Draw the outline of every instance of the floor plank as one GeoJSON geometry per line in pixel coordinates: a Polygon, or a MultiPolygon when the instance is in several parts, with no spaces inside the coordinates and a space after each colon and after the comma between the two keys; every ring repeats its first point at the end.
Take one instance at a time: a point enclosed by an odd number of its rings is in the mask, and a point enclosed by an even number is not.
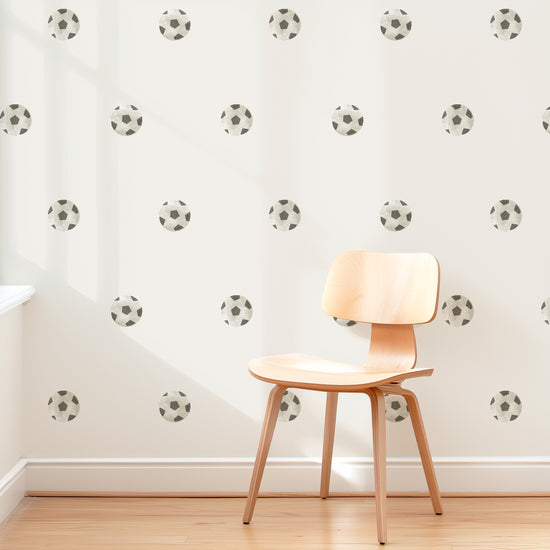
{"type": "MultiPolygon", "coordinates": [[[[240,523],[245,501],[241,498],[104,498],[82,497],[27,497],[0,528],[0,550],[165,550],[179,548],[185,550],[287,550],[292,549],[369,550],[381,548],[377,543],[374,499],[355,497],[322,499],[312,498],[259,498],[252,523],[246,526],[240,523]]],[[[550,549],[550,497],[516,498],[443,498],[444,515],[434,516],[429,498],[388,498],[388,547],[398,550],[535,550],[550,549]]]]}

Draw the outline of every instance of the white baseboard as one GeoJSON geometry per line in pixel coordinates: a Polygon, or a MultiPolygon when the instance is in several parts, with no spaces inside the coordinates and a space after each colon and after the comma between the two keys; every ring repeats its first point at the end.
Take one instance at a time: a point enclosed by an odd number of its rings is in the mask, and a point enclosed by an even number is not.
{"type": "Polygon", "coordinates": [[[22,458],[4,477],[0,479],[0,523],[6,519],[8,515],[12,512],[25,496],[26,488],[26,467],[27,461],[22,458]]]}
{"type": "MultiPolygon", "coordinates": [[[[26,492],[52,492],[207,493],[247,492],[253,464],[253,458],[233,459],[153,459],[149,458],[93,459],[32,459],[26,461],[26,492]]],[[[458,458],[433,458],[441,492],[500,493],[550,492],[550,457],[462,457],[458,458]]],[[[319,489],[321,459],[285,458],[268,459],[261,487],[261,492],[313,492],[319,489]]],[[[372,458],[334,458],[330,491],[349,493],[374,491],[372,458]]],[[[426,492],[427,488],[420,461],[416,458],[389,458],[387,465],[388,492],[426,492]]]]}

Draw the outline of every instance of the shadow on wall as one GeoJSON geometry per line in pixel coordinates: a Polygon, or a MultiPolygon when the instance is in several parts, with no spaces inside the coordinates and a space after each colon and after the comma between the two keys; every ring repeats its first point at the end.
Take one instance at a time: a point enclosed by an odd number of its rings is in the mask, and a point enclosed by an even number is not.
{"type": "MultiPolygon", "coordinates": [[[[108,312],[98,310],[96,304],[47,273],[19,258],[20,265],[36,284],[37,293],[25,307],[24,334],[35,336],[26,340],[24,349],[23,408],[24,423],[23,456],[30,458],[203,458],[254,457],[262,423],[252,418],[182,372],[186,365],[176,367],[160,359],[141,346],[108,319],[108,312]],[[79,398],[80,412],[74,420],[63,423],[52,420],[48,410],[48,398],[59,390],[69,390],[79,398]],[[183,421],[174,423],[165,421],[159,413],[159,401],[162,394],[173,390],[183,391],[190,399],[191,411],[183,421]]],[[[278,423],[270,457],[317,456],[321,455],[324,405],[307,413],[308,422],[313,422],[318,434],[309,432],[310,445],[294,436],[300,423],[278,423]],[[307,445],[313,452],[303,453],[307,445]]],[[[362,444],[370,448],[370,405],[365,395],[348,398],[348,407],[343,403],[342,412],[349,408],[349,400],[354,400],[362,413],[362,444]]],[[[332,477],[334,485],[358,482],[349,467],[335,460],[332,477]]],[[[337,437],[340,441],[354,441],[356,435],[340,422],[337,437]]],[[[265,484],[279,483],[277,468],[271,469],[268,461],[265,484]]],[[[253,380],[254,390],[259,397],[269,385],[253,380]]],[[[198,470],[197,476],[206,476],[208,471],[198,470]]],[[[356,449],[351,445],[345,449],[352,454],[356,449]]]]}
{"type": "Polygon", "coordinates": [[[251,456],[256,451],[252,443],[258,435],[258,422],[227,403],[191,378],[182,373],[182,369],[166,363],[139,345],[108,319],[108,312],[99,311],[95,304],[55,278],[26,264],[25,271],[35,283],[38,292],[25,308],[24,334],[33,336],[25,341],[23,405],[25,424],[24,455],[31,457],[77,457],[125,457],[148,456],[152,457],[251,456]],[[74,420],[64,423],[52,421],[48,411],[48,398],[59,390],[70,390],[80,400],[80,412],[74,420]],[[159,413],[159,401],[164,393],[173,390],[183,391],[191,402],[191,413],[181,422],[168,422],[159,413]]]}
{"type": "MultiPolygon", "coordinates": [[[[186,374],[186,365],[172,365],[156,356],[127,334],[110,320],[109,312],[98,309],[96,304],[48,273],[19,258],[20,268],[35,285],[37,293],[25,307],[24,334],[33,336],[25,341],[23,395],[24,435],[23,455],[29,457],[250,457],[255,455],[265,403],[265,395],[272,386],[255,380],[243,369],[243,381],[249,381],[250,397],[258,401],[258,415],[253,418],[186,374]],[[48,410],[48,399],[59,390],[68,390],[76,395],[80,403],[80,412],[74,420],[64,423],[53,421],[48,410]],[[159,401],[164,393],[175,390],[184,392],[191,402],[191,413],[181,422],[167,422],[159,413],[159,401]]],[[[278,423],[270,456],[304,456],[304,447],[309,451],[305,456],[321,455],[324,406],[324,393],[307,392],[316,396],[298,423],[278,423]],[[295,429],[304,430],[303,421],[309,426],[306,441],[297,439],[295,429]]],[[[370,405],[364,395],[346,406],[358,406],[362,416],[361,445],[370,450],[370,405]]],[[[341,422],[337,437],[341,441],[355,441],[357,434],[341,422]]],[[[356,455],[354,445],[343,444],[347,454],[356,455]]],[[[241,399],[245,401],[249,396],[243,391],[241,399]]]]}

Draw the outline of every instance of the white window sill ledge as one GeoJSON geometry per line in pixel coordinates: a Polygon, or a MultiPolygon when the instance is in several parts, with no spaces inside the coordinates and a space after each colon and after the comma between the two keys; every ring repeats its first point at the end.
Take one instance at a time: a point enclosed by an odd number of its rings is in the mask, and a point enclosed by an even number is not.
{"type": "Polygon", "coordinates": [[[29,300],[35,292],[34,286],[26,285],[0,285],[0,315],[5,313],[29,300]]]}

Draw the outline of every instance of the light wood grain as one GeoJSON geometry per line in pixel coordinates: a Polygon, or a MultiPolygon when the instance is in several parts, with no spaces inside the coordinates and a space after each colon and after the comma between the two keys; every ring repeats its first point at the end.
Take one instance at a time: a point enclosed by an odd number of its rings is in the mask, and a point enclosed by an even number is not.
{"type": "Polygon", "coordinates": [[[327,498],[329,494],[330,481],[335,429],[337,408],[338,396],[338,392],[327,392],[325,419],[323,450],[321,477],[320,494],[321,498],[327,498]]]}
{"type": "Polygon", "coordinates": [[[385,544],[387,540],[386,495],[386,434],[385,405],[384,396],[382,392],[376,388],[372,388],[367,391],[371,401],[373,440],[373,454],[376,508],[377,528],[377,534],[378,540],[381,544],[385,544]]]}
{"type": "Polygon", "coordinates": [[[257,452],[246,505],[243,517],[243,523],[249,523],[252,517],[262,478],[265,465],[272,439],[283,395],[286,387],[278,385],[271,390],[265,415],[263,427],[257,452]]]}
{"type": "Polygon", "coordinates": [[[371,338],[369,350],[366,360],[363,366],[366,371],[376,373],[406,371],[413,369],[416,363],[417,355],[414,327],[411,325],[390,325],[372,324],[371,333],[371,338]]]}
{"type": "Polygon", "coordinates": [[[418,324],[430,322],[435,316],[437,309],[439,282],[439,266],[437,260],[430,254],[404,254],[378,253],[363,251],[348,251],[339,255],[333,262],[329,271],[322,300],[323,310],[330,316],[368,323],[385,324],[418,324]]]}
{"type": "Polygon", "coordinates": [[[398,371],[368,372],[363,365],[354,365],[332,361],[319,357],[296,353],[267,356],[251,360],[249,364],[249,371],[254,377],[267,382],[277,384],[283,384],[289,387],[322,391],[361,392],[366,388],[393,382],[401,382],[407,379],[425,376],[430,376],[434,370],[430,368],[417,368],[405,371],[398,371]]]}
{"type": "MultiPolygon", "coordinates": [[[[244,499],[112,498],[27,498],[0,528],[0,550],[282,550],[373,550],[381,548],[376,541],[375,501],[371,498],[332,498],[324,500],[319,498],[263,499],[255,522],[245,526],[240,522],[244,499]]],[[[387,498],[387,515],[391,538],[387,546],[394,550],[546,550],[550,548],[550,498],[444,498],[446,514],[441,516],[430,515],[431,501],[427,498],[387,498]]]]}
{"type": "Polygon", "coordinates": [[[442,508],[439,489],[437,481],[425,430],[417,397],[412,391],[401,387],[397,383],[392,385],[380,387],[380,390],[386,393],[402,395],[405,397],[408,407],[424,471],[435,514],[442,514],[442,508]]]}

